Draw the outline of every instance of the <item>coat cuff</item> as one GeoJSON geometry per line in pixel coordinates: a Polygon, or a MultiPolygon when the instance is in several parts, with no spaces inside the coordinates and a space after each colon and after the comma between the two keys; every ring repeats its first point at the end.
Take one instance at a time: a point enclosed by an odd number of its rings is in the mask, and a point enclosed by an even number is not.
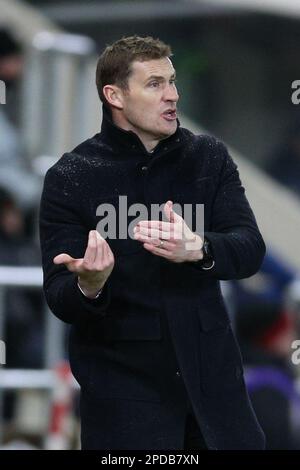
{"type": "Polygon", "coordinates": [[[205,232],[205,236],[210,243],[210,245],[214,261],[214,265],[211,270],[205,271],[199,265],[199,269],[208,275],[211,275],[220,279],[226,279],[234,277],[234,273],[231,268],[230,255],[226,241],[227,234],[215,232],[205,232]],[[227,278],[228,270],[231,274],[227,278]]]}
{"type": "MultiPolygon", "coordinates": [[[[88,298],[88,297],[84,292],[81,287],[78,280],[77,279],[77,284],[79,289],[84,296],[88,298]]],[[[92,300],[97,299],[100,295],[103,289],[102,287],[98,292],[96,296],[93,298],[92,299],[92,300]]]]}
{"type": "Polygon", "coordinates": [[[187,263],[196,269],[196,270],[200,272],[204,275],[210,275],[210,274],[214,275],[216,272],[216,267],[215,250],[213,245],[213,241],[211,240],[214,238],[209,236],[213,233],[212,232],[208,232],[206,233],[205,234],[205,238],[210,242],[210,246],[213,257],[213,259],[209,266],[203,265],[203,261],[202,259],[198,261],[189,262],[187,263]]]}
{"type": "Polygon", "coordinates": [[[78,280],[76,275],[70,277],[70,280],[67,281],[68,285],[65,286],[64,293],[64,301],[66,305],[73,305],[75,311],[79,309],[92,314],[96,315],[105,316],[107,308],[110,302],[110,292],[109,287],[107,282],[102,289],[101,293],[98,297],[94,299],[90,299],[83,294],[78,287],[78,280]]]}

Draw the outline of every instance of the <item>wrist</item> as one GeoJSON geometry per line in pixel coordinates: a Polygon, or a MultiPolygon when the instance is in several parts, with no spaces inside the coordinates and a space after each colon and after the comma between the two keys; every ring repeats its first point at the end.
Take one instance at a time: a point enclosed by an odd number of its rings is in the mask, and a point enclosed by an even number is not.
{"type": "Polygon", "coordinates": [[[202,260],[204,255],[203,252],[203,241],[201,237],[199,235],[195,234],[195,236],[193,240],[187,244],[188,254],[188,261],[193,262],[197,262],[202,260]]]}
{"type": "Polygon", "coordinates": [[[203,258],[203,250],[201,249],[197,249],[199,250],[192,251],[190,255],[190,261],[193,262],[197,262],[202,260],[203,258]]]}
{"type": "Polygon", "coordinates": [[[80,290],[84,296],[90,299],[94,299],[98,297],[100,294],[103,288],[105,283],[101,282],[103,283],[96,285],[88,285],[80,280],[80,277],[78,277],[78,281],[77,283],[80,290]]]}

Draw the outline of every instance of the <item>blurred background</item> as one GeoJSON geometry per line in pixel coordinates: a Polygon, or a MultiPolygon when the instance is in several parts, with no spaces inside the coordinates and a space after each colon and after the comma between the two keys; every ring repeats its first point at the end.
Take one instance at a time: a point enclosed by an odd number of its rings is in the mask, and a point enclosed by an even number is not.
{"type": "Polygon", "coordinates": [[[300,354],[296,353],[300,346],[300,245],[300,105],[295,104],[293,82],[300,79],[300,2],[296,0],[202,0],[100,1],[0,0],[0,79],[6,84],[6,96],[0,96],[0,353],[0,449],[74,449],[79,448],[78,389],[70,374],[66,358],[67,328],[50,313],[43,298],[38,233],[39,202],[45,171],[64,153],[100,130],[101,108],[94,83],[96,58],[106,45],[121,37],[134,34],[158,37],[172,46],[180,96],[179,111],[181,124],[198,133],[207,132],[225,141],[239,167],[243,183],[267,245],[267,254],[260,272],[247,280],[221,283],[234,329],[242,351],[247,386],[259,420],[266,434],[268,449],[300,449],[300,354]]]}

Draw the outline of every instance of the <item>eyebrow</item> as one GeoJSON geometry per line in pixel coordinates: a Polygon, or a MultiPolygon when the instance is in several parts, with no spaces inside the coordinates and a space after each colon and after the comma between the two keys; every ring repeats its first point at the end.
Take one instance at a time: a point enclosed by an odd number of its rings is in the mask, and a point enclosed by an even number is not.
{"type": "MultiPolygon", "coordinates": [[[[145,82],[146,83],[152,80],[164,81],[165,79],[166,78],[162,76],[152,75],[146,79],[145,82]]],[[[170,77],[170,79],[175,78],[176,78],[176,72],[174,72],[170,77]]]]}

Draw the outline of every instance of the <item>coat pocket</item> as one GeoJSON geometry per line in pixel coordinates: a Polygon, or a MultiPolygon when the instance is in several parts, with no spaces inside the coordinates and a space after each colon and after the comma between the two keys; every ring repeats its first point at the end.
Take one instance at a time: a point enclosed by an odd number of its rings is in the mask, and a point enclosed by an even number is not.
{"type": "Polygon", "coordinates": [[[148,321],[126,317],[115,319],[114,323],[100,320],[96,321],[90,321],[84,334],[82,329],[73,332],[70,344],[70,360],[73,374],[83,389],[98,399],[120,399],[153,402],[157,403],[162,402],[158,378],[160,365],[162,358],[161,333],[159,312],[155,312],[148,321]]]}
{"type": "MultiPolygon", "coordinates": [[[[97,399],[110,399],[140,401],[160,403],[162,399],[158,384],[155,383],[155,377],[150,377],[147,370],[136,369],[132,363],[117,362],[115,359],[113,362],[106,362],[96,354],[92,360],[90,371],[90,378],[88,388],[92,395],[97,396],[97,399]]],[[[136,355],[140,355],[144,354],[136,347],[136,355]]]]}
{"type": "Polygon", "coordinates": [[[105,317],[99,319],[97,323],[91,326],[91,330],[90,334],[95,342],[100,341],[106,342],[109,341],[156,341],[161,339],[161,332],[160,311],[155,312],[145,313],[142,312],[129,314],[123,314],[111,312],[105,317]]]}
{"type": "Polygon", "coordinates": [[[161,402],[160,390],[157,381],[158,368],[161,358],[161,338],[160,315],[158,311],[146,317],[141,311],[140,315],[111,315],[108,322],[104,322],[96,328],[91,328],[90,335],[90,369],[89,388],[96,393],[99,398],[112,399],[120,399],[155,402],[161,402]]]}

